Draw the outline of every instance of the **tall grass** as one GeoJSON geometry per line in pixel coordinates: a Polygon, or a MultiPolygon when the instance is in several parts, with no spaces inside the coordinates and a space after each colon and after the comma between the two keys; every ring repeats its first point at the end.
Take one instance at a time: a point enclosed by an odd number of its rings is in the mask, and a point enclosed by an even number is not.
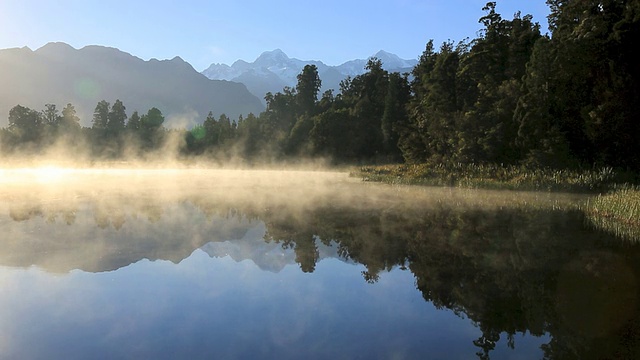
{"type": "Polygon", "coordinates": [[[360,177],[364,180],[399,184],[464,187],[473,188],[523,190],[547,191],[586,192],[602,192],[612,188],[613,184],[618,184],[635,180],[630,175],[617,173],[611,168],[603,168],[599,170],[575,171],[571,170],[531,169],[515,166],[485,165],[459,164],[435,164],[369,166],[363,167],[351,172],[351,176],[360,177]]]}
{"type": "Polygon", "coordinates": [[[627,241],[640,242],[640,186],[630,184],[638,184],[637,175],[617,172],[610,168],[579,171],[572,170],[530,169],[514,166],[458,164],[440,164],[434,165],[420,164],[418,165],[394,165],[362,167],[351,172],[351,177],[360,177],[365,181],[372,181],[397,184],[439,186],[534,191],[551,191],[592,193],[596,194],[581,209],[592,226],[614,234],[627,241]]]}
{"type": "Polygon", "coordinates": [[[634,242],[640,242],[640,187],[632,187],[628,186],[603,195],[599,195],[589,200],[584,210],[590,223],[597,228],[614,234],[626,240],[634,242]]]}

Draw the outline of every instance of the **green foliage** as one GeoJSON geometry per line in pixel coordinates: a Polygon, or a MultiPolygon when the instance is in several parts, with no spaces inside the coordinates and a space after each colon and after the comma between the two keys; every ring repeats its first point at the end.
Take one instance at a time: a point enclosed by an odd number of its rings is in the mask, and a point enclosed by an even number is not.
{"type": "Polygon", "coordinates": [[[42,117],[43,123],[52,126],[57,126],[60,121],[60,115],[58,110],[55,104],[47,104],[46,103],[45,108],[42,112],[42,117]]]}
{"type": "Polygon", "coordinates": [[[432,164],[368,166],[352,172],[350,176],[359,177],[366,181],[376,181],[394,184],[405,184],[493,189],[577,192],[600,192],[613,188],[619,184],[637,181],[632,174],[617,172],[610,168],[605,168],[598,170],[581,171],[545,169],[533,169],[520,166],[479,165],[456,163],[438,163],[432,164]]]}
{"type": "Polygon", "coordinates": [[[133,112],[126,125],[126,129],[130,131],[136,131],[140,129],[141,125],[141,120],[137,110],[133,112]]]}
{"type": "Polygon", "coordinates": [[[118,98],[114,103],[110,110],[108,114],[106,127],[112,135],[110,136],[116,136],[120,134],[124,130],[127,117],[124,104],[118,98]]]}
{"type": "Polygon", "coordinates": [[[62,116],[60,119],[59,126],[63,133],[77,133],[80,129],[80,119],[77,115],[75,108],[72,104],[68,103],[62,111],[62,116]]]}
{"type": "Polygon", "coordinates": [[[310,140],[312,144],[314,154],[330,157],[339,160],[355,160],[357,157],[354,146],[351,142],[354,136],[351,132],[353,130],[350,124],[354,121],[352,116],[347,109],[341,109],[339,110],[329,110],[315,117],[313,127],[309,134],[310,140]]]}
{"type": "MultiPolygon", "coordinates": [[[[551,9],[550,22],[553,33],[548,48],[553,56],[543,64],[550,70],[545,78],[545,90],[549,92],[549,114],[565,137],[572,155],[585,162],[640,170],[640,159],[634,148],[640,133],[640,125],[636,119],[640,106],[640,70],[637,65],[640,59],[634,47],[640,37],[640,4],[637,0],[629,1],[554,1],[548,0],[551,9]]],[[[531,91],[541,91],[535,88],[531,91]]]]}
{"type": "Polygon", "coordinates": [[[315,114],[315,104],[317,100],[318,91],[321,89],[321,82],[316,65],[305,65],[301,73],[297,77],[298,82],[296,87],[297,93],[296,97],[298,105],[302,113],[311,114],[315,114]]]}
{"type": "Polygon", "coordinates": [[[399,142],[399,130],[408,120],[408,114],[406,107],[410,97],[410,90],[407,74],[391,73],[389,76],[388,90],[386,95],[384,111],[382,115],[381,123],[383,152],[388,156],[389,161],[394,162],[398,162],[402,160],[401,150],[398,146],[399,142]]]}
{"type": "Polygon", "coordinates": [[[8,120],[9,124],[8,129],[12,136],[16,142],[25,144],[32,143],[36,143],[40,140],[44,122],[40,113],[27,107],[17,105],[10,110],[8,120]]]}
{"type": "Polygon", "coordinates": [[[635,242],[640,241],[640,188],[627,186],[613,191],[606,194],[601,194],[589,201],[585,208],[588,218],[594,227],[607,231],[626,240],[635,242]]]}
{"type": "Polygon", "coordinates": [[[149,109],[147,113],[141,117],[140,124],[141,122],[141,129],[148,130],[154,130],[160,128],[164,122],[164,117],[159,109],[155,107],[149,109]]]}
{"type": "Polygon", "coordinates": [[[108,123],[109,121],[110,105],[106,100],[101,100],[96,106],[94,111],[92,123],[93,125],[92,127],[97,130],[103,130],[107,129],[108,123]]]}
{"type": "Polygon", "coordinates": [[[148,150],[156,148],[161,144],[164,138],[164,129],[162,126],[164,122],[164,117],[159,109],[154,107],[147,111],[147,113],[141,116],[140,121],[139,137],[141,141],[142,148],[148,150]]]}

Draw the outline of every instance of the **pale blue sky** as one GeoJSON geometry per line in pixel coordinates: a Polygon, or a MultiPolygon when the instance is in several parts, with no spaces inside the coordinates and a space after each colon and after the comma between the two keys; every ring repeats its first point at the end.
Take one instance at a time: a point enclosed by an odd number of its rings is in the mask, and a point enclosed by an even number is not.
{"type": "MultiPolygon", "coordinates": [[[[439,44],[447,40],[459,41],[467,37],[474,38],[481,27],[477,20],[485,13],[481,10],[487,0],[370,0],[366,1],[332,0],[317,1],[269,0],[210,1],[196,0],[171,1],[165,0],[143,1],[125,0],[0,0],[0,49],[27,46],[34,50],[51,41],[63,41],[76,48],[88,45],[102,45],[115,47],[146,60],[151,58],[168,59],[179,56],[193,65],[196,70],[202,71],[212,63],[232,63],[238,59],[252,61],[264,51],[280,48],[291,57],[307,60],[321,60],[330,65],[338,65],[349,60],[367,57],[382,49],[406,59],[419,57],[430,38],[439,44]]],[[[535,21],[541,24],[543,32],[547,32],[547,17],[549,10],[544,0],[497,0],[497,11],[505,18],[511,19],[516,11],[533,15],[535,21]]]]}

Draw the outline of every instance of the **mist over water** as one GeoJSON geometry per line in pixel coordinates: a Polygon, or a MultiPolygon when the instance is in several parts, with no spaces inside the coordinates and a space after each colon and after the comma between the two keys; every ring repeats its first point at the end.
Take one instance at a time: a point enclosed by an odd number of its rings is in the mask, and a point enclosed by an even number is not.
{"type": "Polygon", "coordinates": [[[363,182],[340,171],[257,169],[215,169],[202,166],[161,166],[137,168],[126,162],[82,168],[48,166],[29,168],[8,166],[0,171],[0,285],[0,332],[0,358],[85,358],[89,357],[200,358],[337,358],[470,358],[539,358],[596,357],[605,354],[633,355],[639,345],[622,341],[624,334],[638,330],[638,248],[617,246],[613,237],[589,229],[579,207],[585,199],[582,195],[395,186],[363,182]]]}

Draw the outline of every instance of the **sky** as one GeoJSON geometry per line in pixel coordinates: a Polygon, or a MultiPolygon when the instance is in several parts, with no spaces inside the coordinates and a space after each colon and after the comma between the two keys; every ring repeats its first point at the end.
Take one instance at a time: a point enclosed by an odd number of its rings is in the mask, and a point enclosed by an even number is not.
{"type": "MultiPolygon", "coordinates": [[[[329,65],[339,65],[349,60],[366,58],[381,50],[393,53],[405,59],[417,59],[431,38],[437,45],[449,40],[457,42],[466,38],[474,39],[482,26],[477,22],[485,13],[481,8],[488,2],[484,0],[328,0],[319,1],[281,0],[229,0],[223,1],[207,0],[0,0],[0,49],[27,46],[33,50],[53,41],[64,42],[78,49],[88,45],[100,45],[114,47],[143,59],[170,59],[178,55],[200,72],[213,63],[231,64],[239,58],[251,62],[263,52],[280,49],[290,57],[306,60],[320,60],[329,65]]],[[[497,0],[496,11],[506,19],[512,19],[514,13],[531,14],[535,22],[539,22],[543,33],[548,31],[547,18],[549,9],[544,0],[497,0]]]]}

